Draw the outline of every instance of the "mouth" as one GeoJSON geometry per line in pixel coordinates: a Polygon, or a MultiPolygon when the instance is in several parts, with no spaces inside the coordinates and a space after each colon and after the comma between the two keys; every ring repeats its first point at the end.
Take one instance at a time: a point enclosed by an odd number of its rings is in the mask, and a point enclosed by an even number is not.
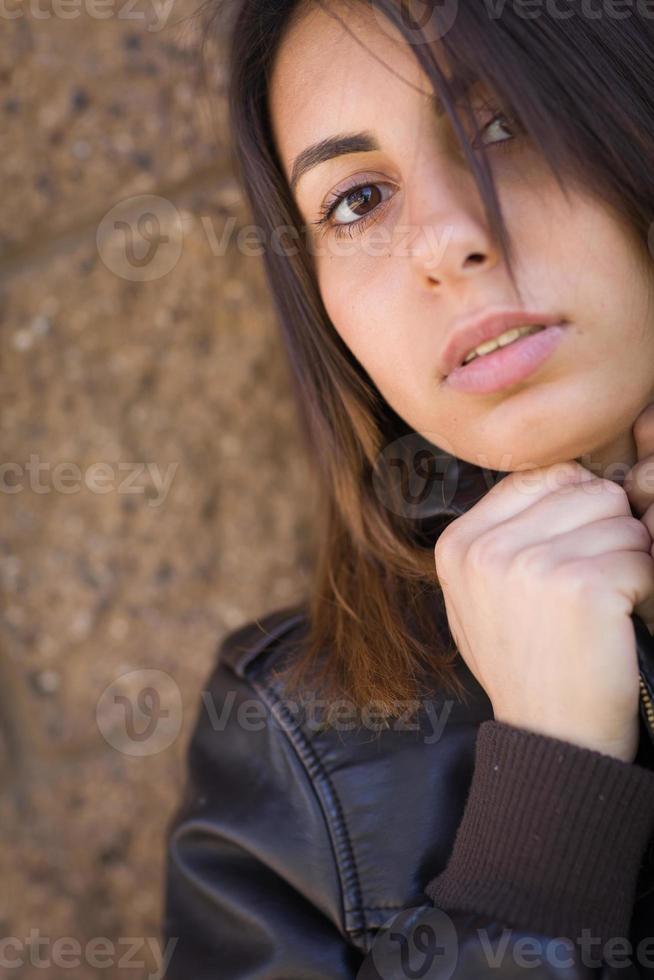
{"type": "Polygon", "coordinates": [[[533,323],[508,328],[502,333],[473,347],[445,377],[444,382],[447,387],[463,392],[483,394],[492,393],[525,380],[552,356],[565,337],[568,321],[562,320],[556,323],[543,324],[533,323]]]}
{"type": "Polygon", "coordinates": [[[529,325],[518,326],[508,329],[494,338],[483,342],[476,347],[471,349],[469,353],[464,357],[462,363],[457,366],[462,366],[481,356],[486,356],[496,350],[514,343],[523,336],[529,335],[545,329],[545,324],[533,324],[529,325]]]}

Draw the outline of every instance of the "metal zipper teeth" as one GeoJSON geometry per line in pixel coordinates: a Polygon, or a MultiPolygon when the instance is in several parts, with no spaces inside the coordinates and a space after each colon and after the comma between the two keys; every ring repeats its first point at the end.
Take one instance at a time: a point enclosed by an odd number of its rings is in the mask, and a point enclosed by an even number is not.
{"type": "Polygon", "coordinates": [[[640,676],[639,679],[641,698],[644,704],[648,723],[651,732],[654,734],[654,704],[650,696],[642,676],[640,676]]]}

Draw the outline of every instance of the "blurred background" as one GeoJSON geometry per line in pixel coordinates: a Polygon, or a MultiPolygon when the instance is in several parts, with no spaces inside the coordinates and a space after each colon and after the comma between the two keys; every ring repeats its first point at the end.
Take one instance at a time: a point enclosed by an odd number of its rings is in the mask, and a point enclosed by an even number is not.
{"type": "Polygon", "coordinates": [[[308,482],[284,359],[257,249],[240,236],[251,222],[232,172],[226,108],[224,55],[210,43],[202,70],[197,0],[5,0],[1,4],[0,90],[3,190],[0,220],[0,314],[2,321],[0,613],[0,818],[1,822],[0,975],[15,978],[153,977],[160,975],[165,826],[182,790],[185,751],[207,676],[224,632],[302,597],[308,572],[308,482]]]}

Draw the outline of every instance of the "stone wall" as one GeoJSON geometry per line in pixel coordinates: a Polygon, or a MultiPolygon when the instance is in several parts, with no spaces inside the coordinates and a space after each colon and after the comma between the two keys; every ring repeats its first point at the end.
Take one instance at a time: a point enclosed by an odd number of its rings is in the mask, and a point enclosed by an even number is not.
{"type": "Polygon", "coordinates": [[[3,364],[0,565],[0,743],[2,825],[0,935],[16,940],[7,955],[21,963],[6,976],[81,980],[154,976],[160,952],[165,825],[181,791],[185,750],[203,685],[224,632],[303,595],[308,565],[308,482],[284,359],[259,258],[243,254],[234,236],[250,220],[231,172],[221,52],[210,50],[207,92],[199,68],[196,7],[180,0],[167,12],[149,0],[4,0],[0,57],[3,194],[0,212],[0,305],[3,364]],[[155,740],[129,740],[125,725],[144,731],[155,708],[168,710],[168,725],[155,740]],[[144,966],[126,969],[127,937],[139,937],[131,956],[144,966]],[[233,233],[223,251],[216,244],[230,220],[233,233]]]}

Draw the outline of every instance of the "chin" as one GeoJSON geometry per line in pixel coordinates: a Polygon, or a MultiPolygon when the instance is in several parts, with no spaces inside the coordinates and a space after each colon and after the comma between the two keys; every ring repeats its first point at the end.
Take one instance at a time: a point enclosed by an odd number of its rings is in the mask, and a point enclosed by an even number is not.
{"type": "Polygon", "coordinates": [[[547,466],[573,459],[582,453],[569,452],[553,446],[550,452],[543,451],[543,447],[533,444],[529,447],[522,446],[508,449],[506,443],[501,447],[487,445],[472,452],[455,452],[458,458],[490,470],[509,472],[547,466]]]}

